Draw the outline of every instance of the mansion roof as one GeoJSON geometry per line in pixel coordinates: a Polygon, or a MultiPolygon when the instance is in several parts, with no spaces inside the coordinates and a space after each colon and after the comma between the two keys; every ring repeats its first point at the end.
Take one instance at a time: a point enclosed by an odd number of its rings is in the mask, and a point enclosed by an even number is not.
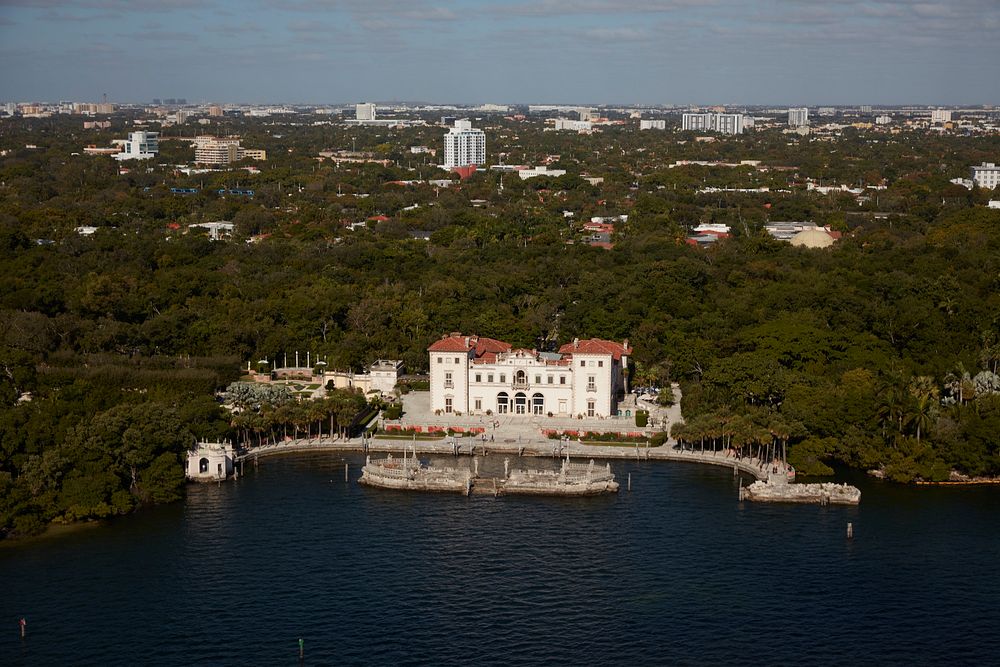
{"type": "Polygon", "coordinates": [[[541,353],[525,349],[513,350],[510,344],[496,339],[474,336],[466,336],[459,333],[451,333],[432,343],[428,348],[428,352],[450,352],[473,353],[473,363],[495,363],[499,354],[512,353],[527,354],[542,359],[548,363],[560,363],[575,354],[594,355],[610,355],[616,360],[633,353],[626,340],[621,343],[596,338],[581,340],[577,339],[559,348],[558,361],[552,353],[541,353]]]}

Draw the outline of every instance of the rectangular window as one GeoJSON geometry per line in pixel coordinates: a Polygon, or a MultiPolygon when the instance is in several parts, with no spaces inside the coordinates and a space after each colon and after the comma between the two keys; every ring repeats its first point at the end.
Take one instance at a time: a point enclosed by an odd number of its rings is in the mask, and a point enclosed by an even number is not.
{"type": "Polygon", "coordinates": [[[480,411],[482,408],[482,401],[480,398],[476,398],[474,404],[475,406],[475,410],[480,411]]]}
{"type": "Polygon", "coordinates": [[[460,364],[461,363],[460,358],[456,357],[454,360],[455,365],[456,364],[460,364]]]}
{"type": "Polygon", "coordinates": [[[452,413],[453,406],[452,399],[453,398],[448,397],[446,398],[445,399],[445,412],[448,413],[452,413]]]}
{"type": "Polygon", "coordinates": [[[552,375],[548,375],[547,378],[547,384],[553,384],[554,380],[553,376],[552,375]]]}
{"type": "Polygon", "coordinates": [[[482,381],[481,376],[482,375],[477,373],[475,376],[475,382],[477,383],[481,383],[482,381]]]}
{"type": "Polygon", "coordinates": [[[439,364],[443,362],[443,358],[438,356],[437,361],[439,364]]]}
{"type": "Polygon", "coordinates": [[[451,388],[454,386],[452,372],[448,371],[450,372],[445,372],[445,381],[444,386],[447,388],[451,388]]]}
{"type": "Polygon", "coordinates": [[[500,374],[499,377],[499,382],[501,383],[506,383],[505,374],[500,374]]]}
{"type": "MultiPolygon", "coordinates": [[[[591,417],[595,416],[595,402],[591,400],[587,402],[587,416],[591,417]]],[[[448,411],[450,412],[450,408],[448,411]]]]}
{"type": "Polygon", "coordinates": [[[597,363],[598,367],[603,367],[603,360],[599,360],[597,363]]]}
{"type": "Polygon", "coordinates": [[[540,375],[536,375],[535,378],[535,384],[541,384],[541,377],[540,375]]]}
{"type": "Polygon", "coordinates": [[[592,376],[588,376],[587,387],[587,391],[596,391],[595,376],[591,375],[592,376]]]}
{"type": "Polygon", "coordinates": [[[487,382],[489,383],[493,383],[494,381],[494,375],[492,374],[488,374],[487,377],[487,382]]]}
{"type": "Polygon", "coordinates": [[[580,362],[580,366],[583,367],[587,366],[586,365],[586,361],[585,360],[581,360],[580,362]]]}
{"type": "Polygon", "coordinates": [[[566,376],[560,376],[560,385],[565,385],[566,383],[566,376]]]}

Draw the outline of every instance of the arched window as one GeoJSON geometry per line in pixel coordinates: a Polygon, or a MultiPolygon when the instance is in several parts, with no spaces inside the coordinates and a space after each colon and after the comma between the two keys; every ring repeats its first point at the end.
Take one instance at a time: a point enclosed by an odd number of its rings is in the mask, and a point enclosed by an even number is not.
{"type": "Polygon", "coordinates": [[[526,372],[522,370],[518,370],[514,375],[514,381],[515,387],[527,387],[527,377],[526,372]]]}
{"type": "Polygon", "coordinates": [[[535,393],[532,397],[532,413],[535,415],[542,415],[544,412],[544,396],[539,393],[535,393]]]}
{"type": "Polygon", "coordinates": [[[514,398],[515,410],[515,414],[526,414],[527,410],[527,398],[525,394],[519,391],[514,398]]]}
{"type": "Polygon", "coordinates": [[[199,474],[206,474],[209,469],[209,460],[206,458],[201,458],[199,461],[199,474]]]}
{"type": "Polygon", "coordinates": [[[505,392],[500,392],[497,396],[497,414],[506,414],[509,410],[509,395],[505,392]]]}

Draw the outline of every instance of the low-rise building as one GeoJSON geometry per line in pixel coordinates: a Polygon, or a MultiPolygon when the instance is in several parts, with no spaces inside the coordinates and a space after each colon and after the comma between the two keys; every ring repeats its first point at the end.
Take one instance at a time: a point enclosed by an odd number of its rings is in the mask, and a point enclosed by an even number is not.
{"type": "Polygon", "coordinates": [[[191,481],[211,482],[225,480],[234,473],[234,449],[231,443],[214,442],[216,443],[199,442],[187,454],[185,470],[187,479],[191,481]]]}
{"type": "Polygon", "coordinates": [[[984,162],[980,165],[971,167],[971,180],[981,188],[988,189],[993,189],[1000,186],[1000,167],[993,163],[984,162]]]}
{"type": "Polygon", "coordinates": [[[525,168],[517,170],[519,177],[524,180],[540,176],[557,177],[567,174],[565,170],[555,169],[550,169],[545,166],[540,166],[538,167],[525,168]]]}
{"type": "Polygon", "coordinates": [[[652,119],[648,120],[640,120],[639,129],[642,130],[664,130],[666,127],[666,121],[662,119],[652,119]]]}

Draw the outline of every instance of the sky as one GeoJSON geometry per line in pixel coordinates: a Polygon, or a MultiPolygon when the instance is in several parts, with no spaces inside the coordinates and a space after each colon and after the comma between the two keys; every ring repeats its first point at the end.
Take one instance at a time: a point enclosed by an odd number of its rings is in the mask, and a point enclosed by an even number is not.
{"type": "Polygon", "coordinates": [[[434,103],[697,104],[829,105],[840,104],[1000,104],[1000,0],[495,0],[0,0],[0,101],[88,101],[147,102],[155,98],[185,97],[189,102],[330,104],[366,101],[421,101],[434,103]]]}

